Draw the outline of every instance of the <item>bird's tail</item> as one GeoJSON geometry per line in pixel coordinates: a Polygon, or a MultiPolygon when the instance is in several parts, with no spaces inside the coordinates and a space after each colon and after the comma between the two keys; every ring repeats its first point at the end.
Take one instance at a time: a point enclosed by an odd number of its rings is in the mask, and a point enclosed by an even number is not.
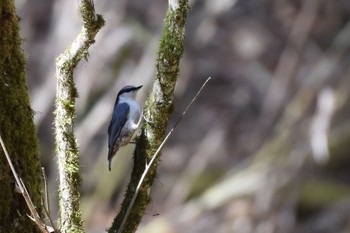
{"type": "Polygon", "coordinates": [[[110,172],[111,170],[111,159],[108,160],[108,166],[110,172]]]}
{"type": "Polygon", "coordinates": [[[111,165],[112,155],[112,151],[113,150],[109,149],[108,156],[108,168],[110,172],[111,170],[111,165]]]}

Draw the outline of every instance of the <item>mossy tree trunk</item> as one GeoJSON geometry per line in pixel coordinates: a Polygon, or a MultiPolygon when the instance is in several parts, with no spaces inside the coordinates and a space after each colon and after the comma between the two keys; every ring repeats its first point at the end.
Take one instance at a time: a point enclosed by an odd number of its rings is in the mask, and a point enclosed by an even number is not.
{"type": "MultiPolygon", "coordinates": [[[[23,53],[21,49],[21,39],[19,35],[19,27],[13,0],[1,0],[0,3],[0,134],[1,134],[16,170],[26,186],[36,207],[40,209],[41,174],[38,145],[35,127],[33,121],[33,111],[30,106],[28,91],[25,78],[25,61],[23,53]]],[[[15,181],[5,157],[3,150],[1,148],[0,153],[0,232],[38,232],[38,229],[34,222],[28,218],[27,213],[30,213],[21,194],[15,191],[15,181]]]]}

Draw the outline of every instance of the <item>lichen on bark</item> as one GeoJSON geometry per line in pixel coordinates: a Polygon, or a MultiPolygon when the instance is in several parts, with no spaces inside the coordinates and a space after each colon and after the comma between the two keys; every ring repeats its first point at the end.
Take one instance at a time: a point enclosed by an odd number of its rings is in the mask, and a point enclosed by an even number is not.
{"type": "Polygon", "coordinates": [[[88,56],[88,49],[94,43],[94,39],[100,28],[104,25],[104,21],[101,15],[95,14],[94,5],[91,0],[79,0],[79,11],[82,17],[82,27],[79,34],[66,50],[56,59],[56,72],[57,86],[55,118],[56,150],[58,160],[59,182],[59,205],[60,215],[59,228],[61,232],[83,232],[83,223],[79,206],[80,196],[79,190],[82,180],[79,169],[79,156],[78,147],[74,131],[74,120],[76,115],[75,110],[75,101],[78,96],[74,81],[73,72],[79,61],[88,56]]]}
{"type": "Polygon", "coordinates": [[[151,200],[150,193],[150,189],[156,174],[156,170],[159,160],[159,156],[155,161],[153,165],[150,169],[140,189],[137,197],[127,217],[127,211],[140,178],[145,169],[145,163],[150,160],[153,155],[164,139],[169,118],[174,108],[173,103],[174,91],[179,71],[180,59],[183,53],[184,49],[185,25],[187,14],[189,8],[186,0],[169,0],[169,5],[165,21],[164,31],[159,46],[156,66],[157,70],[156,76],[152,90],[146,102],[144,113],[145,117],[149,122],[144,124],[141,134],[137,141],[134,156],[134,165],[129,184],[119,213],[114,220],[108,232],[117,232],[121,225],[124,218],[127,218],[122,231],[124,233],[135,232],[145,212],[147,206],[151,200]]]}

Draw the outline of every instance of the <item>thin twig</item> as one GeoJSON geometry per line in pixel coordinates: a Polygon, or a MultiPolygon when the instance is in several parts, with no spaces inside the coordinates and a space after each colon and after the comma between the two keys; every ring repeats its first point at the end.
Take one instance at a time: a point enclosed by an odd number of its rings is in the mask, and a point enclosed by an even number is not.
{"type": "Polygon", "coordinates": [[[44,167],[42,167],[42,173],[44,186],[45,200],[45,207],[48,211],[49,214],[52,214],[50,213],[49,198],[48,191],[48,187],[45,171],[44,167]]]}
{"type": "MultiPolygon", "coordinates": [[[[49,219],[50,225],[51,223],[53,226],[53,221],[51,221],[51,217],[50,219],[49,214],[46,206],[45,205],[45,200],[44,200],[45,198],[42,190],[41,192],[41,206],[43,207],[44,211],[45,214],[47,219],[49,219]]],[[[58,232],[53,228],[51,226],[52,230],[52,231],[49,232],[58,232]]],[[[35,221],[32,217],[28,215],[29,218],[33,221],[35,221]]],[[[48,228],[47,224],[46,227],[48,228]]]]}
{"type": "Polygon", "coordinates": [[[51,217],[51,211],[49,201],[48,185],[47,181],[44,167],[42,167],[42,173],[44,184],[44,193],[45,204],[43,204],[43,205],[45,212],[46,216],[47,216],[52,227],[54,231],[54,232],[58,232],[53,221],[51,217]]]}
{"type": "Polygon", "coordinates": [[[152,158],[148,164],[146,164],[145,170],[142,175],[137,186],[134,194],[126,212],[123,219],[119,229],[118,228],[118,233],[121,233],[123,229],[124,225],[129,214],[138,194],[143,181],[147,174],[154,161],[163,147],[165,143],[171,135],[177,126],[181,121],[198,96],[211,78],[210,76],[203,84],[197,93],[193,98],[181,115],[172,128],[163,140],[157,150],[152,157],[152,158]]]}
{"type": "Polygon", "coordinates": [[[15,178],[17,184],[21,192],[24,190],[22,189],[20,183],[21,185],[20,180],[17,174],[10,158],[4,143],[2,138],[0,134],[0,142],[6,157],[9,164],[12,172],[15,178]]]}
{"type": "Polygon", "coordinates": [[[32,217],[39,228],[42,232],[47,233],[49,232],[40,217],[37,211],[24,184],[22,180],[18,175],[13,165],[5,145],[1,136],[0,134],[0,142],[4,152],[7,160],[10,166],[12,172],[14,176],[18,187],[25,200],[28,207],[31,213],[32,217]]]}
{"type": "Polygon", "coordinates": [[[23,178],[20,178],[20,182],[22,191],[25,198],[28,206],[30,209],[31,213],[33,216],[33,217],[40,228],[42,227],[46,230],[45,224],[44,224],[39,215],[37,212],[36,208],[30,197],[29,193],[22,179],[23,178]]]}

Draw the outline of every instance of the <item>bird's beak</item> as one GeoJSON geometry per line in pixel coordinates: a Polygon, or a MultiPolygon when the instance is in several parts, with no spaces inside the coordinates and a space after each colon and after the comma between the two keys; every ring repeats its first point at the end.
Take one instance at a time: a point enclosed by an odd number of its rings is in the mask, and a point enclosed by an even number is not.
{"type": "Polygon", "coordinates": [[[143,85],[139,85],[141,86],[135,87],[135,90],[140,90],[138,89],[142,88],[143,85]]]}

